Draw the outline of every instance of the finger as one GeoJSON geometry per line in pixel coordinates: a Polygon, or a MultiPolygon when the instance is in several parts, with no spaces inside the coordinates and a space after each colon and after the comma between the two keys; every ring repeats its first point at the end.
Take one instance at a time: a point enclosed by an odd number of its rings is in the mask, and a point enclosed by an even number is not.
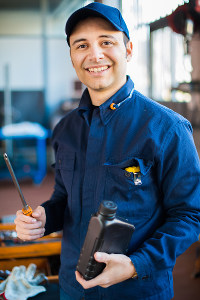
{"type": "Polygon", "coordinates": [[[108,264],[111,260],[112,259],[110,254],[108,254],[104,252],[96,252],[94,255],[95,260],[98,262],[102,262],[106,264],[108,264]]]}
{"type": "Polygon", "coordinates": [[[26,240],[31,240],[35,238],[38,238],[44,235],[45,229],[41,226],[41,222],[36,222],[39,224],[28,224],[24,223],[16,225],[16,230],[18,238],[19,238],[25,241],[26,240]]]}
{"type": "Polygon", "coordinates": [[[45,229],[44,228],[41,228],[37,229],[25,230],[21,233],[28,236],[30,236],[28,235],[32,236],[44,234],[45,229]]]}
{"type": "Polygon", "coordinates": [[[36,233],[41,234],[39,233],[44,233],[45,229],[45,228],[41,226],[33,227],[33,226],[36,226],[34,225],[26,225],[26,227],[22,226],[24,227],[16,226],[16,232],[20,234],[21,233],[28,235],[34,235],[36,233]],[[32,226],[31,228],[30,226],[31,226],[32,226]]]}
{"type": "Polygon", "coordinates": [[[17,234],[20,239],[24,241],[30,241],[41,238],[43,235],[44,237],[44,231],[46,230],[42,229],[37,229],[39,230],[32,231],[28,234],[25,232],[20,232],[17,234]]]}
{"type": "Polygon", "coordinates": [[[31,222],[31,224],[24,222],[20,222],[16,223],[16,230],[29,230],[43,228],[42,223],[41,221],[36,221],[36,222],[32,224],[31,222]]]}
{"type": "Polygon", "coordinates": [[[34,211],[33,209],[32,216],[36,218],[40,218],[44,212],[44,208],[40,206],[38,206],[34,211]]]}
{"type": "Polygon", "coordinates": [[[41,206],[39,206],[33,211],[32,216],[33,218],[34,216],[37,220],[42,222],[43,226],[45,225],[46,221],[46,216],[45,209],[41,206]]]}
{"type": "Polygon", "coordinates": [[[36,272],[36,270],[37,266],[35,264],[31,263],[31,265],[30,263],[26,270],[25,275],[25,276],[28,281],[32,280],[36,272]]]}
{"type": "Polygon", "coordinates": [[[85,280],[78,271],[75,272],[76,280],[84,287],[82,288],[86,289],[96,286],[92,284],[91,283],[92,280],[88,281],[85,280]]]}
{"type": "Polygon", "coordinates": [[[31,217],[32,216],[27,216],[23,214],[22,210],[18,211],[17,211],[15,220],[14,221],[14,222],[16,225],[21,222],[29,223],[29,224],[33,223],[32,224],[36,222],[37,221],[36,219],[31,217]]]}
{"type": "Polygon", "coordinates": [[[36,238],[39,238],[43,236],[45,231],[45,228],[40,225],[43,223],[39,222],[35,223],[37,224],[28,224],[24,223],[16,225],[16,229],[17,235],[20,239],[25,240],[32,240],[36,238]]]}
{"type": "Polygon", "coordinates": [[[101,274],[93,279],[86,281],[81,275],[78,271],[75,272],[76,278],[76,280],[82,285],[84,289],[87,289],[97,286],[97,285],[102,286],[105,284],[107,284],[107,279],[103,276],[101,274]]]}

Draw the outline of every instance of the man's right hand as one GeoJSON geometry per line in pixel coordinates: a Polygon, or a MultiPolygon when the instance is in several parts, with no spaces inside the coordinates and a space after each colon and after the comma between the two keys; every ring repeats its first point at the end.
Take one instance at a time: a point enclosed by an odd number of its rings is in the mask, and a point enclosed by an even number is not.
{"type": "Polygon", "coordinates": [[[15,220],[16,228],[17,235],[21,240],[28,241],[34,240],[40,238],[44,235],[45,229],[44,227],[46,222],[46,215],[45,210],[42,206],[38,206],[32,213],[32,216],[27,216],[22,213],[22,210],[17,211],[15,220]]]}

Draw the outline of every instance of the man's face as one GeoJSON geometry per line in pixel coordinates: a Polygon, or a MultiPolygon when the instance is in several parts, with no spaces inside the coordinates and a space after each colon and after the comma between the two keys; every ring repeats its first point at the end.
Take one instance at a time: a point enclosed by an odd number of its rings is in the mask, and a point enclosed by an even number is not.
{"type": "Polygon", "coordinates": [[[114,27],[107,21],[101,18],[89,18],[78,23],[70,37],[70,51],[72,63],[81,82],[85,84],[88,87],[89,91],[107,91],[115,93],[126,81],[126,71],[127,61],[132,57],[132,45],[128,43],[126,49],[123,38],[123,33],[114,29],[114,27]]]}

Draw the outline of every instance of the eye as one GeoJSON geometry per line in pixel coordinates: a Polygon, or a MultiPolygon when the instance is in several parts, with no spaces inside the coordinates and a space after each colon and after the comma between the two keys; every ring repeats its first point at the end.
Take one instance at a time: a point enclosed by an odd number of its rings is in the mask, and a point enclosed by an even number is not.
{"type": "Polygon", "coordinates": [[[88,46],[85,44],[81,44],[77,46],[77,49],[84,49],[88,46]]]}
{"type": "Polygon", "coordinates": [[[101,45],[109,46],[113,45],[113,42],[111,41],[105,41],[101,43],[103,44],[101,45]]]}

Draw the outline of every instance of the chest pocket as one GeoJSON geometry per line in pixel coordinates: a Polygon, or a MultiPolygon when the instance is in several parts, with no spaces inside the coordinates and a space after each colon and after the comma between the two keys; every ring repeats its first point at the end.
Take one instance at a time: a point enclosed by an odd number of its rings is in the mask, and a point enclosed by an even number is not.
{"type": "Polygon", "coordinates": [[[108,162],[104,164],[106,171],[105,182],[104,199],[111,200],[115,202],[118,206],[118,214],[125,217],[130,217],[140,215],[150,217],[152,214],[153,209],[156,203],[157,198],[154,191],[154,187],[153,162],[144,160],[139,158],[132,158],[119,163],[108,162]],[[131,172],[126,171],[125,169],[132,166],[139,167],[140,172],[135,175],[131,172]]]}
{"type": "Polygon", "coordinates": [[[63,151],[63,149],[59,149],[56,156],[56,161],[55,168],[57,172],[59,172],[68,195],[68,202],[70,210],[71,210],[72,189],[73,178],[74,174],[75,160],[75,153],[66,151],[67,150],[63,151]]]}

